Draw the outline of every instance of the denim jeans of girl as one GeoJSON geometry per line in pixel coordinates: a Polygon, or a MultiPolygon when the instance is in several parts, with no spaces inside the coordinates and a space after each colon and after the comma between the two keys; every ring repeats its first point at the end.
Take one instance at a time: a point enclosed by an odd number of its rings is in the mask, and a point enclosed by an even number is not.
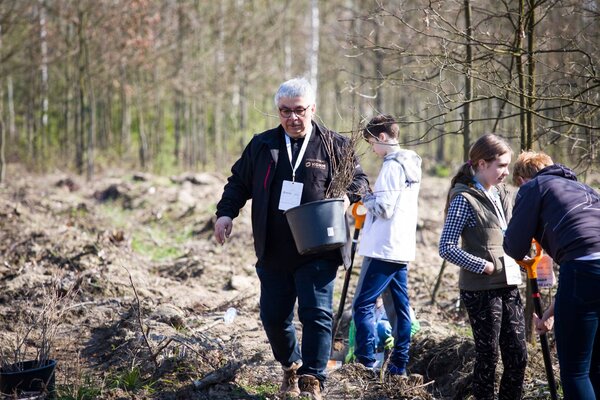
{"type": "Polygon", "coordinates": [[[600,399],[600,260],[592,261],[571,261],[562,264],[560,268],[558,289],[555,301],[555,335],[560,368],[560,373],[565,399],[582,399],[589,400],[600,399]]]}
{"type": "Polygon", "coordinates": [[[257,273],[261,283],[260,306],[260,317],[276,360],[286,367],[297,361],[302,360],[302,365],[298,371],[299,375],[307,374],[315,376],[322,384],[326,378],[325,372],[331,351],[333,312],[333,290],[338,267],[334,262],[317,260],[301,266],[292,273],[286,270],[266,269],[257,266],[257,273]],[[298,300],[298,314],[302,327],[302,346],[298,343],[293,319],[296,300],[298,300]]]}

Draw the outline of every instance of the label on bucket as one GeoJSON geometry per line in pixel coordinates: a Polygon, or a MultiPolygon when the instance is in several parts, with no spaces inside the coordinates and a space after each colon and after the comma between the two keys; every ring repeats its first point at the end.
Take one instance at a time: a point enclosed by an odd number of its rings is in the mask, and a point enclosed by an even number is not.
{"type": "Polygon", "coordinates": [[[333,237],[334,235],[334,228],[332,227],[328,227],[327,229],[327,233],[328,237],[333,237]]]}

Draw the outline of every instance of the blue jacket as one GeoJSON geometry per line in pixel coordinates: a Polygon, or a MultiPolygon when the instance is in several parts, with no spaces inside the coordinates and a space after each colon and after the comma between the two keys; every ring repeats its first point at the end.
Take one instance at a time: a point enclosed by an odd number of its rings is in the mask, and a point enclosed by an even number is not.
{"type": "Polygon", "coordinates": [[[594,189],[578,181],[573,171],[560,164],[554,164],[539,171],[534,178],[522,186],[517,194],[512,217],[506,232],[503,246],[506,253],[517,260],[523,259],[530,249],[532,237],[536,239],[547,253],[559,264],[590,254],[600,252],[600,196],[594,189]]]}

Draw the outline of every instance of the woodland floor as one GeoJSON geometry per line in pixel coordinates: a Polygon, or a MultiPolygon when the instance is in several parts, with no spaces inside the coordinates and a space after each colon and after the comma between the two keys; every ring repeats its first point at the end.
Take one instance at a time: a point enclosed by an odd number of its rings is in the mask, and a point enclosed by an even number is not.
{"type": "MultiPolygon", "coordinates": [[[[25,172],[18,166],[10,165],[5,185],[0,186],[0,312],[1,324],[0,347],[5,355],[15,349],[15,341],[22,337],[50,298],[61,297],[55,305],[60,318],[50,326],[56,329],[50,354],[58,360],[56,375],[59,399],[275,399],[282,371],[274,361],[258,315],[259,284],[256,276],[248,205],[234,222],[234,233],[222,248],[212,238],[215,206],[227,177],[210,174],[183,174],[172,178],[132,172],[105,173],[90,182],[59,172],[36,176],[25,172]],[[238,310],[234,322],[226,325],[222,316],[230,306],[238,310]]],[[[434,304],[430,298],[441,264],[437,251],[448,179],[425,177],[421,191],[418,233],[418,258],[409,267],[409,285],[411,301],[422,329],[413,337],[409,379],[374,376],[357,364],[347,364],[331,372],[324,394],[325,399],[467,399],[474,351],[466,316],[457,306],[457,267],[448,265],[434,304]]],[[[530,346],[525,399],[547,399],[543,363],[539,346],[530,346]]],[[[347,306],[348,310],[362,261],[356,257],[347,306]]],[[[335,303],[336,309],[344,275],[340,269],[335,303]]],[[[32,349],[37,342],[34,329],[25,344],[32,349]]]]}

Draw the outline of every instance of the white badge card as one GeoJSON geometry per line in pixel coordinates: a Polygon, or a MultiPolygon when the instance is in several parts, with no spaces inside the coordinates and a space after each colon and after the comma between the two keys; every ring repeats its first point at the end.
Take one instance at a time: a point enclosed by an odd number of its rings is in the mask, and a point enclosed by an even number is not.
{"type": "Polygon", "coordinates": [[[302,194],[303,187],[303,183],[284,180],[283,182],[280,200],[279,205],[279,209],[283,211],[296,206],[300,205],[302,194]]]}
{"type": "Polygon", "coordinates": [[[506,283],[509,285],[520,285],[522,282],[522,276],[520,268],[516,261],[505,254],[503,254],[502,261],[504,265],[504,269],[506,278],[506,283]]]}
{"type": "Polygon", "coordinates": [[[551,257],[546,254],[543,254],[540,261],[537,266],[537,275],[538,287],[543,288],[549,288],[554,286],[556,280],[555,275],[553,269],[553,261],[551,257]]]}

